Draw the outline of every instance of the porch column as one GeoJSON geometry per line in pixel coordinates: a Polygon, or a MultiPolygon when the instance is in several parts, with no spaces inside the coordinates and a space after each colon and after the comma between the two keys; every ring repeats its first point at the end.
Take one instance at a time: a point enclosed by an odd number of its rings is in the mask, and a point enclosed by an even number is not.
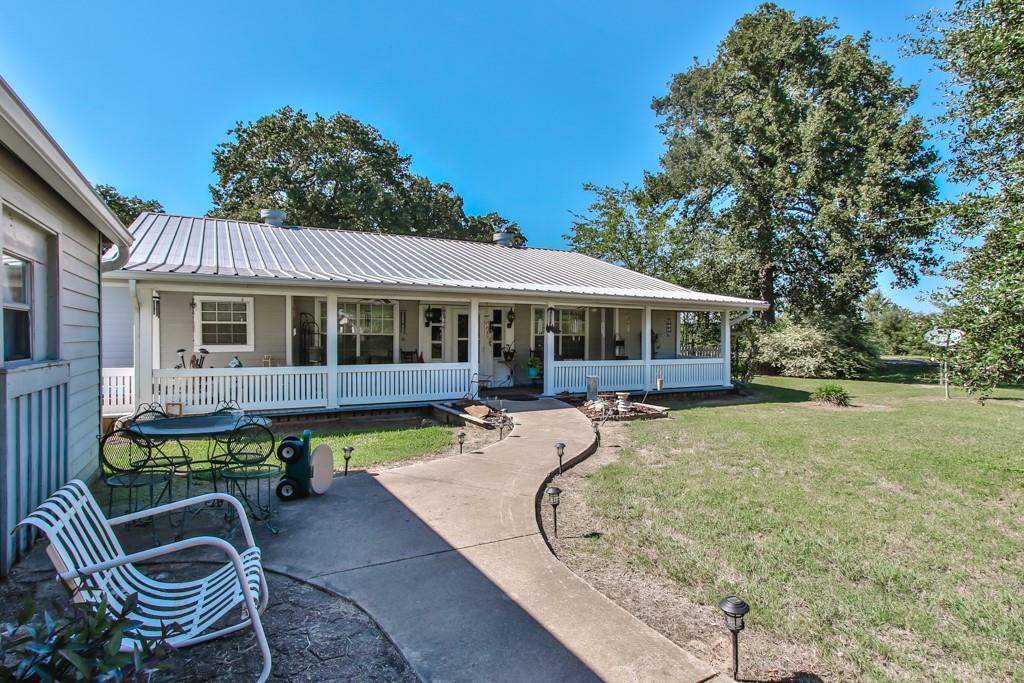
{"type": "Polygon", "coordinates": [[[652,346],[652,321],[651,308],[646,305],[643,310],[643,320],[642,341],[643,379],[644,388],[649,391],[652,387],[651,374],[652,346]]]}
{"type": "Polygon", "coordinates": [[[327,313],[326,322],[326,365],[328,373],[327,382],[327,407],[338,407],[338,372],[337,343],[338,333],[337,294],[329,294],[326,298],[327,313]]]}
{"type": "Polygon", "coordinates": [[[479,393],[479,384],[473,384],[474,379],[478,379],[479,373],[480,326],[479,299],[471,298],[469,304],[469,330],[468,355],[470,378],[470,385],[469,390],[474,393],[474,396],[479,393]]]}
{"type": "Polygon", "coordinates": [[[732,387],[731,376],[731,329],[730,312],[726,310],[721,311],[720,352],[723,360],[722,369],[722,385],[728,387],[732,387]]]}
{"type": "Polygon", "coordinates": [[[555,370],[554,364],[555,360],[555,336],[553,331],[548,328],[549,322],[547,308],[554,308],[550,303],[545,305],[543,321],[545,327],[544,346],[543,369],[543,394],[547,396],[552,396],[555,392],[554,374],[555,370]]]}
{"type": "Polygon", "coordinates": [[[284,366],[293,366],[293,331],[294,327],[293,322],[293,298],[291,294],[285,295],[285,359],[284,366]]]}
{"type": "Polygon", "coordinates": [[[153,326],[152,288],[144,285],[136,285],[133,280],[130,284],[130,289],[134,294],[134,304],[137,312],[136,321],[137,326],[136,343],[134,350],[135,378],[135,404],[152,402],[153,398],[154,341],[153,326]]]}

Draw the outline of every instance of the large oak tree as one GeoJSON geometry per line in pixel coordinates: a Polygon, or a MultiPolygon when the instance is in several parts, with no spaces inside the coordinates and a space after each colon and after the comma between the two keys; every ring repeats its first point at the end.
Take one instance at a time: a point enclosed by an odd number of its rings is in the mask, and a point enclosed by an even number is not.
{"type": "MultiPolygon", "coordinates": [[[[257,220],[261,208],[285,208],[289,223],[321,227],[480,240],[489,240],[494,216],[466,217],[462,199],[448,183],[437,183],[410,171],[410,157],[402,154],[397,144],[383,137],[377,129],[341,112],[327,117],[286,107],[248,123],[240,122],[227,133],[233,137],[215,148],[213,169],[219,180],[210,187],[214,206],[210,214],[244,220],[257,220]]],[[[501,218],[503,228],[514,233],[520,242],[526,241],[517,225],[501,218]]]]}
{"type": "Polygon", "coordinates": [[[696,64],[673,77],[668,93],[652,102],[667,140],[660,177],[649,179],[650,190],[677,204],[678,213],[674,241],[692,284],[767,300],[769,322],[781,309],[795,315],[856,315],[858,301],[874,287],[880,270],[889,269],[900,287],[916,284],[919,267],[935,263],[930,243],[935,228],[929,208],[935,197],[936,154],[927,144],[928,135],[921,119],[908,113],[917,91],[894,77],[892,67],[870,53],[870,38],[837,35],[834,21],[803,17],[766,3],[738,20],[709,62],[696,64]]]}

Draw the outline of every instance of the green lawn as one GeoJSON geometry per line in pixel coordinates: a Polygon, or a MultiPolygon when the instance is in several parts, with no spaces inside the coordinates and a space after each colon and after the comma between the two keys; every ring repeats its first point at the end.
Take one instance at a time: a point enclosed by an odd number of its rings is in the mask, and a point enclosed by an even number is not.
{"type": "MultiPolygon", "coordinates": [[[[453,433],[451,429],[441,426],[420,427],[379,427],[321,432],[313,429],[313,448],[325,442],[333,449],[335,470],[344,469],[343,447],[349,445],[354,447],[353,456],[350,462],[350,469],[358,469],[381,464],[399,462],[447,450],[453,444],[453,433]]],[[[203,461],[207,453],[207,441],[190,440],[183,442],[196,463],[203,461]]],[[[299,427],[292,429],[275,427],[275,438],[278,442],[288,434],[302,435],[299,427]]],[[[172,442],[162,447],[165,454],[172,455],[177,452],[172,442]]],[[[275,454],[269,462],[280,464],[275,454]]]]}
{"type": "Polygon", "coordinates": [[[593,474],[587,501],[608,532],[591,540],[593,551],[624,558],[631,565],[668,576],[689,599],[709,604],[734,591],[753,605],[748,625],[782,639],[815,646],[829,671],[820,673],[830,681],[839,672],[859,680],[1024,680],[1024,452],[1024,391],[1004,390],[983,406],[967,399],[943,401],[939,388],[887,382],[842,381],[859,407],[829,410],[806,402],[809,393],[820,381],[761,377],[753,399],[675,410],[670,420],[633,423],[631,443],[619,460],[593,474]]]}

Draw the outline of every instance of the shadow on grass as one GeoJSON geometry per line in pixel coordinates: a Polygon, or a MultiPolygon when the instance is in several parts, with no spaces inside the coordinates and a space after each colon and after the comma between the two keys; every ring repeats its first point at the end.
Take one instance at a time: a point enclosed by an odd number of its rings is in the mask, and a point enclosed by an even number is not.
{"type": "Polygon", "coordinates": [[[802,390],[756,383],[751,383],[731,394],[718,398],[702,400],[692,400],[680,399],[662,402],[659,404],[674,410],[683,410],[696,408],[722,406],[780,403],[792,403],[805,402],[810,399],[810,392],[802,390]]]}
{"type": "Polygon", "coordinates": [[[908,384],[938,384],[938,375],[939,371],[938,364],[921,360],[888,360],[883,362],[880,368],[866,376],[864,380],[869,381],[908,384]]]}

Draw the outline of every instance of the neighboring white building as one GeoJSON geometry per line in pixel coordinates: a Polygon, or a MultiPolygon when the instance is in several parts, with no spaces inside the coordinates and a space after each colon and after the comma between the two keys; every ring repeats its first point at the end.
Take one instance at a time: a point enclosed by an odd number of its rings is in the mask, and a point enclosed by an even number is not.
{"type": "MultiPolygon", "coordinates": [[[[11,537],[10,530],[60,485],[75,477],[88,479],[98,471],[98,435],[100,431],[100,259],[104,246],[112,242],[126,257],[131,237],[71,161],[8,85],[0,78],[0,248],[3,271],[0,299],[3,309],[0,340],[0,574],[4,573],[29,540],[27,531],[11,537]]],[[[120,266],[118,258],[110,267],[120,266]]]]}
{"type": "Polygon", "coordinates": [[[183,412],[203,412],[230,398],[252,410],[301,410],[405,404],[474,395],[479,387],[522,386],[547,395],[584,392],[587,376],[598,375],[601,390],[695,389],[731,387],[729,355],[730,325],[765,306],[763,302],[692,291],[576,252],[510,246],[501,233],[487,243],[283,225],[283,212],[265,210],[264,223],[145,213],[128,228],[136,239],[125,267],[104,275],[105,322],[110,319],[103,357],[126,359],[130,343],[135,361],[121,366],[105,365],[105,411],[115,414],[152,400],[181,405],[183,412]],[[202,368],[190,367],[202,350],[207,351],[202,368]],[[134,325],[126,325],[126,297],[130,303],[134,325]],[[225,367],[236,356],[242,368],[225,367]]]}

